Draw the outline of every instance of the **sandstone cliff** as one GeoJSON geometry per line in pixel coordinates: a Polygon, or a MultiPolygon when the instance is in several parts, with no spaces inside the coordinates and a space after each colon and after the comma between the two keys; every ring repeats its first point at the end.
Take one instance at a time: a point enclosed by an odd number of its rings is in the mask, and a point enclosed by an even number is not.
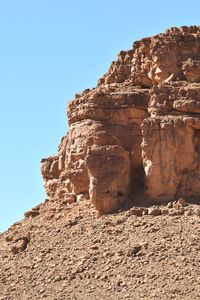
{"type": "Polygon", "coordinates": [[[130,202],[143,197],[150,202],[164,202],[182,196],[190,198],[200,196],[200,27],[195,26],[172,28],[161,34],[135,42],[131,50],[119,52],[117,61],[113,62],[107,74],[99,80],[97,87],[91,90],[86,90],[81,94],[77,94],[75,99],[68,106],[69,133],[62,139],[57,155],[42,160],[42,174],[45,181],[45,186],[49,199],[60,199],[68,203],[90,199],[100,213],[111,212],[119,208],[126,202],[130,202]]]}

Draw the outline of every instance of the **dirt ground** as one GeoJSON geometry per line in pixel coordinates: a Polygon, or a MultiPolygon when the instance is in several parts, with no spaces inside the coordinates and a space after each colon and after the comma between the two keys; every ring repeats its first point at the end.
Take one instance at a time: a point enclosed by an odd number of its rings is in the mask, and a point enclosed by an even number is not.
{"type": "Polygon", "coordinates": [[[180,208],[175,205],[161,206],[157,208],[151,208],[147,211],[143,209],[133,208],[110,215],[99,216],[91,204],[86,201],[69,205],[65,203],[54,201],[47,201],[26,214],[26,218],[22,221],[16,223],[7,231],[0,235],[0,300],[34,300],[38,299],[59,300],[102,300],[106,299],[115,300],[161,299],[166,300],[172,299],[191,300],[200,299],[200,206],[193,204],[180,208]]]}

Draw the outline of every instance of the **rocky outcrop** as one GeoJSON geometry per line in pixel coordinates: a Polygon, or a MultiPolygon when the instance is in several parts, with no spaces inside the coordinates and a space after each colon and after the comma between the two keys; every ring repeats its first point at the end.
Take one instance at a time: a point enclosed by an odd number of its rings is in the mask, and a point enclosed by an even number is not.
{"type": "Polygon", "coordinates": [[[128,79],[132,81],[136,85],[140,85],[143,87],[150,87],[155,84],[163,83],[164,81],[175,80],[186,80],[193,82],[200,81],[198,70],[199,66],[200,40],[200,28],[196,26],[192,26],[188,27],[184,26],[180,28],[172,27],[164,33],[149,38],[145,38],[133,44],[133,49],[126,51],[121,51],[119,54],[118,61],[113,62],[108,72],[99,82],[100,84],[104,83],[109,84],[116,82],[121,83],[128,79]]]}
{"type": "Polygon", "coordinates": [[[168,199],[178,197],[183,195],[188,197],[195,196],[199,196],[200,192],[200,120],[199,116],[200,84],[176,83],[173,83],[153,88],[150,103],[150,110],[153,116],[143,121],[143,140],[142,144],[143,156],[144,169],[145,167],[147,195],[153,199],[158,200],[168,199]]]}
{"type": "Polygon", "coordinates": [[[163,202],[179,197],[196,197],[200,195],[200,27],[190,26],[191,27],[172,28],[161,34],[134,43],[133,49],[120,52],[117,61],[113,62],[107,74],[99,80],[97,87],[91,90],[86,90],[81,94],[77,94],[75,99],[68,106],[69,133],[62,139],[57,155],[42,160],[42,174],[45,181],[45,187],[49,198],[57,198],[64,202],[75,202],[84,199],[90,199],[100,213],[108,213],[120,208],[125,202],[144,197],[150,201],[163,202]]]}

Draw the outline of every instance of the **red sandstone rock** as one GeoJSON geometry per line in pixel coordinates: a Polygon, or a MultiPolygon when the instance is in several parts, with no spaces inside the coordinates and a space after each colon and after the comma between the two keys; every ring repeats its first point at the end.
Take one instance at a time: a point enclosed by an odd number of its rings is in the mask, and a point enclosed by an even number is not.
{"type": "Polygon", "coordinates": [[[154,216],[158,216],[162,214],[162,212],[160,208],[158,208],[152,207],[148,209],[148,214],[154,216]]]}
{"type": "Polygon", "coordinates": [[[37,206],[36,207],[24,213],[24,216],[27,217],[34,217],[40,214],[40,210],[39,212],[40,208],[41,207],[37,206]]]}
{"type": "Polygon", "coordinates": [[[187,201],[183,198],[179,198],[181,199],[178,199],[177,204],[181,207],[186,206],[187,205],[187,201]]]}
{"type": "Polygon", "coordinates": [[[11,251],[13,254],[17,254],[24,251],[26,248],[29,242],[29,238],[25,237],[23,237],[18,239],[14,242],[16,243],[13,243],[11,247],[11,251]]]}
{"type": "Polygon", "coordinates": [[[45,187],[49,198],[57,198],[67,202],[80,201],[80,199],[90,199],[101,213],[111,212],[119,208],[126,202],[143,195],[147,200],[155,202],[166,202],[178,197],[200,196],[200,70],[200,27],[190,26],[191,27],[172,28],[163,33],[134,43],[133,49],[120,52],[117,61],[113,62],[107,74],[99,80],[97,87],[91,90],[87,89],[81,94],[77,94],[75,99],[69,105],[68,113],[69,125],[69,133],[62,139],[57,156],[42,160],[42,173],[45,180],[45,187]]]}

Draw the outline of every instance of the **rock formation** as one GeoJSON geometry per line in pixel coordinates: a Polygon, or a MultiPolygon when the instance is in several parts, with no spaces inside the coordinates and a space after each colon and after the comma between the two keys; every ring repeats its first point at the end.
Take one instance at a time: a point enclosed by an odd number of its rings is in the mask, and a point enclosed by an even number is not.
{"type": "Polygon", "coordinates": [[[186,300],[200,299],[199,281],[200,241],[200,210],[199,206],[200,182],[200,27],[191,27],[173,28],[162,34],[136,42],[132,50],[120,52],[118,61],[113,63],[107,74],[101,79],[95,89],[85,91],[69,104],[69,133],[62,139],[57,155],[42,160],[42,172],[48,197],[44,202],[25,213],[25,219],[15,223],[4,233],[0,233],[0,300],[37,300],[41,299],[54,300],[80,300],[157,299],[182,299],[186,300]],[[129,210],[122,210],[118,213],[99,216],[92,203],[100,213],[112,212],[130,201],[132,205],[129,210]],[[186,200],[193,196],[197,203],[190,203],[186,200]],[[149,203],[157,205],[144,205],[144,199],[149,203]],[[156,204],[170,200],[168,203],[156,204]]]}
{"type": "Polygon", "coordinates": [[[62,140],[57,155],[42,160],[42,174],[45,181],[45,186],[49,199],[54,198],[70,203],[89,198],[100,213],[108,213],[120,208],[125,202],[142,196],[146,199],[155,203],[163,202],[180,197],[196,197],[200,195],[200,27],[195,26],[185,27],[172,28],[161,34],[135,42],[131,50],[119,52],[117,61],[113,62],[107,74],[99,80],[97,87],[91,90],[87,89],[81,94],[77,94],[74,101],[70,102],[68,110],[69,132],[62,140]]]}

